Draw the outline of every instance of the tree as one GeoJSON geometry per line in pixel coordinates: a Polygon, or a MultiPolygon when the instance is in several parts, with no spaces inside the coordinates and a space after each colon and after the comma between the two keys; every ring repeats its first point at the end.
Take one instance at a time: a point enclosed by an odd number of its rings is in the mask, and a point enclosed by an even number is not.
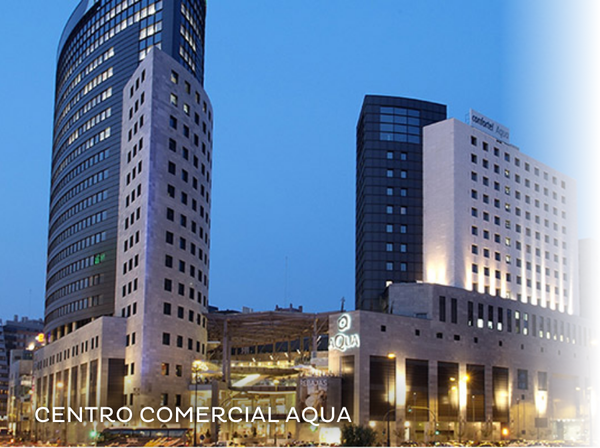
{"type": "Polygon", "coordinates": [[[372,428],[364,426],[352,424],[346,424],[342,429],[342,433],[341,437],[342,441],[342,446],[354,446],[358,447],[369,446],[375,446],[377,436],[375,431],[372,428]]]}

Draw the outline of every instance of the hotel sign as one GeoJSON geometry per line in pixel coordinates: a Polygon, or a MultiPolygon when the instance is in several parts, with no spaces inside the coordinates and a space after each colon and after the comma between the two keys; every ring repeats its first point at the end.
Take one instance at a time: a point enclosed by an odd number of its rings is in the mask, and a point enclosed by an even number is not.
{"type": "Polygon", "coordinates": [[[360,336],[356,333],[348,333],[352,326],[351,316],[348,314],[342,314],[337,321],[337,328],[338,332],[329,338],[329,350],[337,350],[343,352],[349,349],[360,347],[360,336]]]}
{"type": "Polygon", "coordinates": [[[470,109],[469,117],[471,126],[492,136],[498,140],[506,143],[510,143],[510,133],[509,129],[493,120],[474,110],[470,109]]]}

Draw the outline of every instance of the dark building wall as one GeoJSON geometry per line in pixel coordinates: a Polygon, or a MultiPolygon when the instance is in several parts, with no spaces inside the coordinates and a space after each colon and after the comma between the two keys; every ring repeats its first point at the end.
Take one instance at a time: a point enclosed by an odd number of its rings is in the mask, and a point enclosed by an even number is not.
{"type": "Polygon", "coordinates": [[[404,98],[367,95],[364,100],[357,128],[356,241],[356,309],[377,310],[382,308],[379,298],[385,289],[387,282],[414,282],[422,280],[423,208],[422,127],[446,119],[446,105],[404,98]]]}
{"type": "Polygon", "coordinates": [[[102,315],[112,315],[114,311],[115,271],[118,218],[119,176],[123,87],[150,48],[157,46],[181,63],[202,83],[203,75],[205,0],[130,0],[126,2],[111,0],[83,0],[70,18],[59,44],[56,79],[55,115],[52,164],[45,319],[45,331],[56,338],[102,315]]]}

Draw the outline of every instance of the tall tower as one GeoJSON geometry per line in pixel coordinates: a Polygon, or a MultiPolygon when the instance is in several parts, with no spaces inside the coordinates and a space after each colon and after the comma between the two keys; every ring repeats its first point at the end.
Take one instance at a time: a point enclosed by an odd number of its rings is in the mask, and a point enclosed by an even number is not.
{"type": "Polygon", "coordinates": [[[422,127],[446,119],[446,106],[424,101],[396,97],[367,95],[364,100],[357,127],[356,243],[356,288],[355,293],[356,309],[379,310],[382,306],[379,299],[389,283],[422,281],[423,209],[422,127]]]}
{"type": "MultiPolygon", "coordinates": [[[[206,324],[209,260],[213,117],[211,103],[203,87],[204,25],[206,6],[205,0],[82,0],[69,21],[59,44],[52,167],[45,326],[48,344],[34,355],[35,406],[110,407],[114,410],[126,404],[138,415],[142,406],[189,406],[191,398],[188,389],[193,362],[204,358],[207,337],[206,324]]],[[[36,428],[38,438],[44,439],[58,431],[70,441],[88,441],[86,427],[79,425],[57,428],[45,425],[36,428]]]]}
{"type": "Polygon", "coordinates": [[[98,317],[114,314],[115,300],[119,187],[119,172],[121,160],[121,126],[123,111],[123,88],[140,62],[152,47],[160,48],[175,59],[202,84],[203,79],[205,0],[82,0],[65,27],[58,49],[51,184],[45,317],[45,331],[53,341],[98,317]]]}

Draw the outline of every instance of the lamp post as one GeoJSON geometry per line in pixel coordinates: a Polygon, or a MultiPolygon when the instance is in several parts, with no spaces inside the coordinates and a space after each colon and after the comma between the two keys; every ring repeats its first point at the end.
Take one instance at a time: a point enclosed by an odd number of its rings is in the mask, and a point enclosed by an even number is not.
{"type": "Polygon", "coordinates": [[[394,412],[394,418],[395,420],[396,399],[395,386],[393,391],[391,385],[392,374],[393,376],[395,373],[395,359],[396,357],[394,353],[389,353],[387,356],[389,360],[390,360],[394,363],[392,373],[388,373],[388,399],[387,428],[387,446],[390,447],[391,445],[390,430],[390,418],[393,410],[394,412]],[[389,394],[392,394],[393,398],[393,409],[392,407],[392,400],[389,394]]]}

